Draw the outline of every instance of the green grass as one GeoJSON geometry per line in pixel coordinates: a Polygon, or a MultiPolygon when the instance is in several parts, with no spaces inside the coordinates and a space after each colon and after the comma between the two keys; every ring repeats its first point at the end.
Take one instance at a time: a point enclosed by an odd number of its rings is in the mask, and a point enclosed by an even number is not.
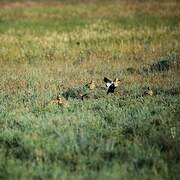
{"type": "Polygon", "coordinates": [[[163,26],[171,28],[175,28],[180,25],[179,24],[180,19],[179,16],[167,17],[165,17],[157,15],[148,14],[144,13],[145,14],[140,13],[140,14],[138,13],[132,16],[124,17],[122,17],[114,18],[114,20],[115,24],[121,26],[119,27],[129,29],[133,28],[137,28],[142,27],[140,28],[146,27],[153,28],[157,28],[161,26],[163,27],[163,26]]]}
{"type": "Polygon", "coordinates": [[[93,179],[179,179],[180,161],[180,123],[179,119],[180,113],[180,43],[180,19],[179,2],[166,0],[162,2],[158,1],[126,1],[113,0],[113,3],[109,1],[92,0],[87,2],[80,1],[65,1],[32,1],[28,3],[24,1],[4,1],[0,3],[0,116],[0,179],[93,179]],[[103,81],[104,75],[112,79],[118,77],[122,81],[114,94],[106,94],[103,81]],[[77,96],[77,92],[89,93],[83,86],[94,79],[98,87],[89,94],[83,101],[77,96]],[[68,106],[59,106],[50,103],[58,94],[64,95],[68,94],[68,106]],[[155,94],[151,96],[142,96],[149,85],[155,94]]]}

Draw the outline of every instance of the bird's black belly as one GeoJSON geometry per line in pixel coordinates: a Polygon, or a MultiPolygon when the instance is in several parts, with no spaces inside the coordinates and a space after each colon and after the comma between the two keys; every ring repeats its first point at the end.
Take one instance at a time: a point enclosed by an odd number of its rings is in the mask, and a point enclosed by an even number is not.
{"type": "Polygon", "coordinates": [[[108,89],[107,94],[110,93],[114,93],[115,88],[116,88],[114,84],[112,84],[108,89]]]}

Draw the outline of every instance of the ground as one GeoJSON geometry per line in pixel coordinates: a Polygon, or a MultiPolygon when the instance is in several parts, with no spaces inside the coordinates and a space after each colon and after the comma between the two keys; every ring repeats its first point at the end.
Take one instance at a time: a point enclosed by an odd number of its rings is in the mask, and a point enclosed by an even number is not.
{"type": "Polygon", "coordinates": [[[117,0],[107,1],[100,0],[26,1],[4,1],[0,1],[0,149],[0,179],[113,179],[179,179],[180,163],[180,49],[180,2],[175,0],[152,1],[144,0],[117,0]],[[104,76],[113,79],[117,78],[121,80],[115,93],[107,95],[103,80],[104,76]],[[82,100],[75,90],[81,89],[92,80],[95,81],[97,87],[90,92],[90,96],[82,100]],[[65,99],[67,106],[50,103],[56,96],[70,93],[74,95],[65,99]],[[149,86],[153,90],[153,95],[143,95],[149,86]]]}

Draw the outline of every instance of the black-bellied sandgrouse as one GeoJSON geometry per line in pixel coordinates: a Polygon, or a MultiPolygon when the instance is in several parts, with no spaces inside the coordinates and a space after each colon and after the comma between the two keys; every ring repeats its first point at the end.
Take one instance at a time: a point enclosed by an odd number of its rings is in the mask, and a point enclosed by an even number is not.
{"type": "Polygon", "coordinates": [[[153,96],[153,92],[151,88],[149,87],[146,88],[148,89],[144,92],[144,96],[153,96]]]}
{"type": "Polygon", "coordinates": [[[117,79],[119,78],[117,78],[116,77],[114,81],[107,79],[109,78],[104,77],[104,82],[106,83],[107,93],[107,94],[110,93],[114,93],[115,88],[118,87],[119,81],[121,81],[117,79]]]}
{"type": "Polygon", "coordinates": [[[95,83],[95,81],[93,80],[91,80],[90,83],[86,84],[86,88],[87,86],[90,90],[94,90],[96,86],[95,83]]]}
{"type": "Polygon", "coordinates": [[[64,98],[59,95],[57,95],[56,99],[51,100],[50,103],[51,104],[58,104],[56,105],[65,107],[69,106],[68,101],[67,102],[64,98]]]}

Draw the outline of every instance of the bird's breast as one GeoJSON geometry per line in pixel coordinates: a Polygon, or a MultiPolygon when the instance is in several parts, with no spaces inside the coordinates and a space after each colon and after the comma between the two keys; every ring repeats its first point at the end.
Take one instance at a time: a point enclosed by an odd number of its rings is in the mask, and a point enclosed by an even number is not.
{"type": "Polygon", "coordinates": [[[113,83],[110,82],[106,83],[106,87],[109,88],[112,84],[113,83]]]}

